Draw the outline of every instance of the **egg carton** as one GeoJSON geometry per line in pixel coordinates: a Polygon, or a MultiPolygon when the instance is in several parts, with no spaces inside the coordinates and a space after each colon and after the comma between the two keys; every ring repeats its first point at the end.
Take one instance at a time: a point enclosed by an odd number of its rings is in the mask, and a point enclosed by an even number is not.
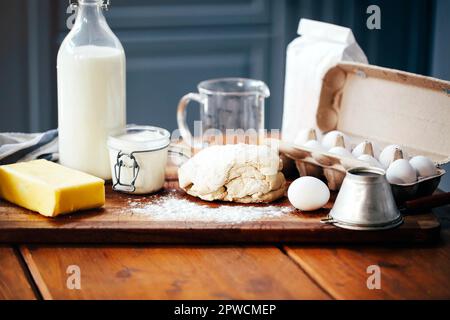
{"type": "MultiPolygon", "coordinates": [[[[339,191],[348,170],[355,168],[368,166],[367,162],[352,158],[337,155],[315,149],[297,145],[283,141],[274,142],[269,140],[267,143],[272,145],[276,143],[281,153],[295,161],[296,167],[301,176],[312,176],[320,179],[326,181],[330,190],[335,191],[339,191]]],[[[438,167],[436,175],[425,178],[419,178],[416,182],[409,184],[391,184],[396,201],[401,202],[433,194],[436,190],[442,178],[447,172],[443,169],[438,167]]]]}
{"type": "MultiPolygon", "coordinates": [[[[450,82],[396,70],[363,64],[346,62],[334,66],[323,78],[320,98],[316,109],[312,110],[299,104],[298,131],[314,128],[319,135],[336,130],[342,132],[354,145],[368,140],[381,147],[394,144],[404,147],[405,152],[411,156],[422,155],[431,159],[437,167],[436,175],[426,178],[421,178],[412,184],[396,184],[391,186],[398,202],[432,194],[436,190],[445,171],[440,166],[450,162],[450,86],[450,82]]],[[[333,192],[339,190],[348,169],[369,166],[366,162],[354,158],[330,153],[329,149],[323,150],[313,146],[299,146],[292,143],[280,141],[280,151],[295,161],[297,169],[302,176],[312,176],[325,179],[333,192]]]]}

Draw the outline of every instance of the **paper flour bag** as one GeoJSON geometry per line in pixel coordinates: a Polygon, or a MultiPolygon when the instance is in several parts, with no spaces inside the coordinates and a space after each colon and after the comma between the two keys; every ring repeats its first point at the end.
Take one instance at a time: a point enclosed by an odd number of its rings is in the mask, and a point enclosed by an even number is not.
{"type": "Polygon", "coordinates": [[[287,57],[282,135],[284,140],[293,142],[298,132],[303,129],[312,128],[317,128],[316,121],[316,114],[319,102],[322,80],[327,71],[341,61],[348,61],[368,63],[367,57],[357,43],[351,30],[340,26],[306,19],[300,21],[298,32],[300,36],[289,44],[287,50],[287,57]]]}

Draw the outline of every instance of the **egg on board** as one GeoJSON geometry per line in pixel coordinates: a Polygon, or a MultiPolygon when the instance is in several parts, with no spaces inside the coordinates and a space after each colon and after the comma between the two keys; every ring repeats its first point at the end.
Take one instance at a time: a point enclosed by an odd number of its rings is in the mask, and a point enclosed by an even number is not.
{"type": "Polygon", "coordinates": [[[292,205],[299,210],[304,211],[315,211],[324,207],[328,202],[330,198],[330,192],[326,184],[317,178],[306,176],[307,177],[302,177],[294,181],[290,186],[288,190],[288,198],[292,205]]]}
{"type": "Polygon", "coordinates": [[[417,182],[417,177],[415,169],[411,165],[408,160],[404,159],[400,159],[393,162],[389,167],[386,172],[386,177],[389,183],[394,184],[409,184],[417,182]]]}
{"type": "Polygon", "coordinates": [[[424,156],[415,156],[409,161],[412,167],[416,170],[416,174],[421,178],[425,178],[433,176],[437,174],[437,169],[435,165],[432,160],[424,156]]]}

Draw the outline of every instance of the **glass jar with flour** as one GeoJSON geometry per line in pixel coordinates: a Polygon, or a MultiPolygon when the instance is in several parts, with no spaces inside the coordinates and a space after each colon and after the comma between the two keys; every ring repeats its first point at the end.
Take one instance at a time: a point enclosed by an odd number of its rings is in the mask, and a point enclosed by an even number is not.
{"type": "Polygon", "coordinates": [[[66,37],[60,47],[57,60],[59,143],[60,163],[65,166],[80,170],[107,180],[111,179],[111,172],[107,144],[108,135],[126,127],[126,61],[123,47],[108,25],[102,11],[110,2],[100,0],[79,0],[70,2],[78,6],[78,11],[75,23],[72,29],[66,37]]]}
{"type": "Polygon", "coordinates": [[[165,173],[168,155],[170,140],[170,133],[165,129],[149,126],[128,126],[126,130],[115,133],[108,138],[108,145],[112,171],[113,190],[133,194],[147,194],[155,192],[159,190],[163,187],[165,180],[165,173]]]}

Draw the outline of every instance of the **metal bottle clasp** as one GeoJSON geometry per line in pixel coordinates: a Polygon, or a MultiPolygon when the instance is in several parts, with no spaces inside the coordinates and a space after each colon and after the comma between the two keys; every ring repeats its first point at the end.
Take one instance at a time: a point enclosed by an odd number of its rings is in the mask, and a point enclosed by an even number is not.
{"type": "Polygon", "coordinates": [[[140,167],[139,166],[133,153],[127,154],[120,151],[117,156],[116,163],[114,166],[114,170],[116,181],[113,185],[113,190],[117,191],[128,192],[133,193],[136,189],[135,183],[139,174],[140,167]],[[121,180],[122,167],[132,169],[133,173],[133,178],[130,183],[123,183],[121,180]],[[129,162],[132,162],[130,166],[129,162]]]}
{"type": "MultiPolygon", "coordinates": [[[[102,0],[101,8],[107,10],[109,9],[110,4],[110,0],[102,0]]],[[[78,7],[79,3],[79,0],[69,0],[69,4],[71,8],[75,8],[78,7]]]]}

